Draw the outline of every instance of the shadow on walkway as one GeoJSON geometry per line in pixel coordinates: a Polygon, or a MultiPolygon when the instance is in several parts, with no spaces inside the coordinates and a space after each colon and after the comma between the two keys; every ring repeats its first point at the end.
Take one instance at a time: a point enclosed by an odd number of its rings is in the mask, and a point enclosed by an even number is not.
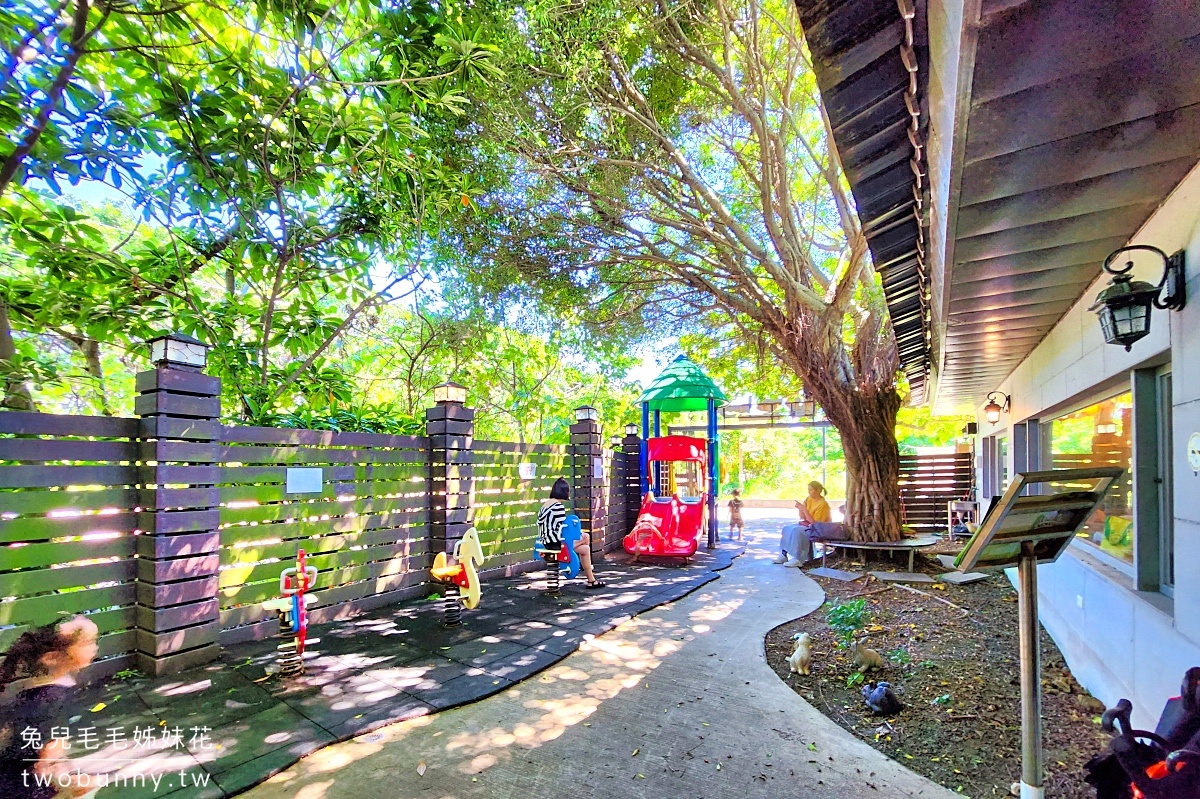
{"type": "Polygon", "coordinates": [[[802,700],[765,662],[764,635],[779,624],[814,611],[825,599],[821,588],[797,569],[773,565],[780,519],[749,520],[746,552],[715,581],[681,599],[639,615],[607,633],[586,641],[565,661],[482,702],[406,721],[319,751],[253,789],[246,799],[358,799],[369,796],[534,799],[563,795],[591,799],[758,798],[897,796],[948,799],[955,794],[913,773],[854,738],[802,700]]]}
{"type": "Polygon", "coordinates": [[[485,582],[480,607],[463,613],[464,625],[454,629],[441,626],[442,602],[418,600],[387,607],[360,616],[310,628],[304,676],[290,679],[270,674],[276,657],[273,639],[227,647],[219,661],[167,678],[113,679],[82,691],[70,713],[76,744],[71,753],[85,771],[110,774],[111,784],[98,793],[106,797],[223,797],[248,788],[320,748],[394,722],[421,717],[503,691],[560,661],[586,641],[658,605],[676,600],[715,579],[743,549],[738,543],[723,543],[711,553],[702,549],[687,568],[675,562],[629,564],[622,552],[596,568],[607,588],[588,591],[581,580],[565,585],[559,597],[546,596],[545,571],[485,582]],[[88,729],[96,751],[79,744],[79,730],[88,729]]]}

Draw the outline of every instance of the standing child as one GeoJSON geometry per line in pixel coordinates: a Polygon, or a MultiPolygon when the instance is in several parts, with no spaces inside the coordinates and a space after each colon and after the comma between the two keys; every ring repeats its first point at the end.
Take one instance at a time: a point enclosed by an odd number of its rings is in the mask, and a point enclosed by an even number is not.
{"type": "Polygon", "coordinates": [[[97,652],[97,626],[90,620],[78,616],[61,623],[27,631],[14,641],[0,666],[0,691],[20,676],[30,678],[11,705],[6,705],[0,715],[0,799],[45,799],[82,796],[92,790],[71,766],[63,751],[70,742],[52,739],[53,727],[67,727],[63,709],[75,685],[74,675],[91,663],[97,652]]]}
{"type": "Polygon", "coordinates": [[[741,540],[744,527],[742,512],[743,502],[740,496],[740,490],[734,489],[732,492],[732,498],[728,504],[730,515],[730,534],[732,539],[735,529],[737,534],[737,540],[741,540]]]}

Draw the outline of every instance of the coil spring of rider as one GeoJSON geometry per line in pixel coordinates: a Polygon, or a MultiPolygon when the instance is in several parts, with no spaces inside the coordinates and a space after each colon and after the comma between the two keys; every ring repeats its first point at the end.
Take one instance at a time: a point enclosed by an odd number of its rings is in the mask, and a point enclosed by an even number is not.
{"type": "Polygon", "coordinates": [[[277,647],[279,669],[279,673],[283,676],[289,677],[303,674],[304,670],[302,657],[298,650],[297,634],[294,630],[286,614],[281,612],[279,616],[279,643],[277,647]]]}
{"type": "Polygon", "coordinates": [[[459,588],[455,585],[448,585],[445,590],[444,603],[444,626],[449,627],[461,626],[461,611],[462,607],[459,588]]]}

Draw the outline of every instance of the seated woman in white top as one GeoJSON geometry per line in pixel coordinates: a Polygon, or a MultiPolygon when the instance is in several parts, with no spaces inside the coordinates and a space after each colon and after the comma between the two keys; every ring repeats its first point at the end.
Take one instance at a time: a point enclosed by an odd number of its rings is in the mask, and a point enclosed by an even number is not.
{"type": "MultiPolygon", "coordinates": [[[[570,499],[570,487],[567,481],[561,477],[556,480],[551,489],[549,498],[542,503],[537,516],[538,538],[539,546],[550,549],[559,549],[562,544],[562,531],[568,511],[562,501],[570,499]]],[[[595,578],[590,550],[590,535],[584,532],[574,547],[587,580],[587,588],[592,589],[602,588],[605,584],[595,578]]]]}

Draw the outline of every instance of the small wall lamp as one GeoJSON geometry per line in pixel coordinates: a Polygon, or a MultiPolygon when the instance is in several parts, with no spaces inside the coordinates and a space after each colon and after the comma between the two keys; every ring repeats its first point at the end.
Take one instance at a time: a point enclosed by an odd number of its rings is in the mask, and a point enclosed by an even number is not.
{"type": "Polygon", "coordinates": [[[1151,307],[1167,310],[1181,310],[1186,303],[1185,261],[1183,249],[1168,257],[1161,249],[1147,245],[1132,245],[1114,251],[1106,259],[1103,265],[1104,271],[1114,276],[1109,286],[1102,291],[1089,309],[1098,314],[1106,343],[1123,345],[1128,352],[1133,343],[1150,333],[1151,307]],[[1134,279],[1130,273],[1133,268],[1132,260],[1127,261],[1123,267],[1112,267],[1113,260],[1123,252],[1146,251],[1156,253],[1164,262],[1163,276],[1157,285],[1134,279]]]}
{"type": "Polygon", "coordinates": [[[639,435],[640,430],[640,426],[635,423],[630,423],[625,426],[625,435],[628,436],[635,437],[639,435]]]}
{"type": "Polygon", "coordinates": [[[984,407],[984,415],[989,424],[995,424],[999,422],[1001,414],[1009,412],[1011,403],[1011,397],[1000,392],[996,391],[988,394],[988,403],[984,407]],[[997,397],[1003,398],[1003,405],[997,401],[997,397]]]}
{"type": "Polygon", "coordinates": [[[584,405],[575,409],[575,417],[577,422],[598,420],[599,416],[599,412],[595,407],[588,405],[584,405]]]}

